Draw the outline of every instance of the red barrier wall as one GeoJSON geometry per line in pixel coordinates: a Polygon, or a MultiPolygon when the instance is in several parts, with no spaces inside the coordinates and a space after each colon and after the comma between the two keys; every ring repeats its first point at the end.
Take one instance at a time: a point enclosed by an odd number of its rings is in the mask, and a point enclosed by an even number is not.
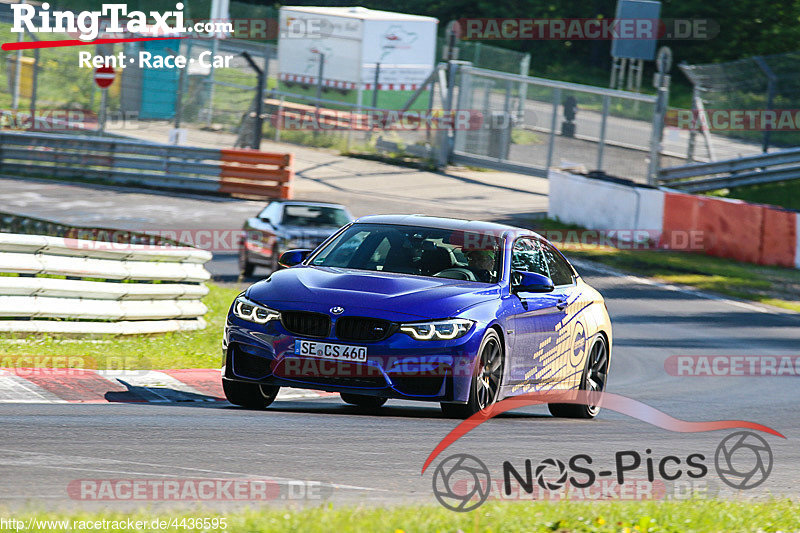
{"type": "Polygon", "coordinates": [[[730,200],[679,193],[665,192],[663,229],[664,235],[670,235],[674,232],[702,231],[703,245],[707,254],[751,263],[794,267],[797,239],[796,213],[736,200],[730,200]]]}

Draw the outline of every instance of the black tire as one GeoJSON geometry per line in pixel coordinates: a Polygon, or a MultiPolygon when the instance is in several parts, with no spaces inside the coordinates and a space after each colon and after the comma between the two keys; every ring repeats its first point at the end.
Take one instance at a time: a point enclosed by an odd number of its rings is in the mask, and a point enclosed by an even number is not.
{"type": "Polygon", "coordinates": [[[463,404],[441,402],[441,408],[444,415],[449,418],[467,418],[496,402],[499,397],[504,367],[504,350],[498,334],[495,330],[490,329],[485,336],[478,352],[480,359],[476,365],[475,370],[472,377],[468,402],[463,404]]]}
{"type": "Polygon", "coordinates": [[[275,399],[279,391],[280,387],[276,386],[262,385],[255,383],[250,383],[227,380],[222,380],[223,389],[226,399],[232,404],[251,409],[262,410],[269,406],[275,399]]]}
{"type": "MultiPolygon", "coordinates": [[[[581,377],[580,390],[597,391],[602,392],[605,388],[608,376],[609,360],[608,344],[602,334],[596,334],[588,345],[591,347],[588,353],[585,366],[581,377]]],[[[553,416],[562,418],[593,419],[599,412],[601,407],[578,404],[548,404],[548,409],[553,416]]]]}
{"type": "Polygon", "coordinates": [[[243,277],[249,277],[253,275],[255,267],[255,265],[249,262],[248,263],[246,250],[243,245],[239,251],[238,263],[239,271],[243,277]]]}
{"type": "Polygon", "coordinates": [[[346,403],[364,408],[377,409],[386,403],[387,398],[383,398],[374,396],[370,396],[348,393],[340,393],[342,400],[346,403]]]}
{"type": "Polygon", "coordinates": [[[277,244],[275,244],[272,250],[272,254],[270,262],[270,273],[273,273],[280,269],[279,261],[279,257],[280,253],[277,244]]]}

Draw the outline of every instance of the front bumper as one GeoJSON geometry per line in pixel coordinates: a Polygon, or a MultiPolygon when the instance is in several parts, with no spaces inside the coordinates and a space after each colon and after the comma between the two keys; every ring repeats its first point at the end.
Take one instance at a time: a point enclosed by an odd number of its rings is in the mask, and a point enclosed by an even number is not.
{"type": "Polygon", "coordinates": [[[279,321],[272,321],[264,325],[253,324],[229,315],[223,342],[223,379],[336,392],[345,392],[390,398],[434,401],[467,402],[475,360],[485,331],[477,324],[463,337],[449,341],[417,341],[402,333],[396,333],[381,342],[354,342],[340,340],[333,336],[323,339],[296,336],[285,330],[279,321]],[[358,363],[295,355],[294,350],[296,340],[308,340],[367,347],[367,361],[358,363]]]}

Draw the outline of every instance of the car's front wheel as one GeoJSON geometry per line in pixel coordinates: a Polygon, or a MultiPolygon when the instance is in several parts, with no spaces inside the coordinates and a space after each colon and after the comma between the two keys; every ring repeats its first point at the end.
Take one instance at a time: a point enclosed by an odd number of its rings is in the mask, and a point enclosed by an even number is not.
{"type": "Polygon", "coordinates": [[[441,408],[444,415],[450,418],[466,418],[494,404],[499,398],[504,366],[504,353],[502,344],[496,331],[490,329],[484,338],[479,351],[479,357],[472,377],[469,398],[467,404],[441,403],[441,408]]]}
{"type": "MultiPolygon", "coordinates": [[[[580,390],[599,392],[604,392],[608,375],[609,359],[607,342],[602,334],[597,334],[588,345],[591,346],[581,378],[580,390]]],[[[570,404],[548,404],[548,408],[552,416],[568,418],[590,419],[595,417],[600,412],[600,406],[596,405],[570,404]]]]}
{"type": "Polygon", "coordinates": [[[340,393],[342,400],[346,403],[364,408],[378,408],[385,404],[387,400],[387,398],[347,393],[340,393]]]}
{"type": "Polygon", "coordinates": [[[223,380],[223,389],[226,399],[232,404],[251,409],[264,409],[270,405],[275,399],[279,391],[280,387],[253,383],[240,382],[228,380],[223,380]]]}

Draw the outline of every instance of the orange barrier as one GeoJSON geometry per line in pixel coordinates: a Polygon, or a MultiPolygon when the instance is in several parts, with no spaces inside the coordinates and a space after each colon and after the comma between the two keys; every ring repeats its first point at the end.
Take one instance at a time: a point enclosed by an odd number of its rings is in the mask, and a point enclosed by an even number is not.
{"type": "Polygon", "coordinates": [[[797,215],[791,212],[737,200],[729,200],[681,193],[665,192],[664,203],[663,234],[666,238],[676,232],[701,232],[705,254],[751,263],[791,267],[795,266],[797,235],[797,215]]]}
{"type": "Polygon", "coordinates": [[[240,196],[264,198],[273,198],[290,199],[292,195],[291,185],[294,176],[293,163],[293,154],[289,153],[285,154],[267,153],[255,150],[233,149],[220,149],[220,183],[219,192],[240,196]]]}
{"type": "Polygon", "coordinates": [[[797,241],[797,213],[771,208],[764,206],[764,222],[761,240],[762,244],[761,256],[759,263],[766,265],[775,265],[787,267],[795,267],[795,261],[797,241]]]}

